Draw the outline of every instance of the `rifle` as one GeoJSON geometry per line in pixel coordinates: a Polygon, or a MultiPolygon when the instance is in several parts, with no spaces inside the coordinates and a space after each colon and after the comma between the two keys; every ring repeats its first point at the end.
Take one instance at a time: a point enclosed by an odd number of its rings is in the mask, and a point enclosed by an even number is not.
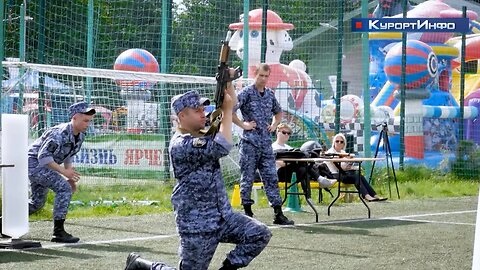
{"type": "Polygon", "coordinates": [[[209,114],[210,124],[208,130],[200,131],[206,136],[211,135],[215,135],[219,130],[222,119],[222,111],[221,106],[223,102],[224,96],[224,92],[227,86],[227,83],[232,81],[242,76],[242,71],[239,66],[235,70],[233,78],[230,77],[229,71],[229,67],[227,63],[229,56],[230,50],[229,43],[232,33],[231,31],[228,31],[225,40],[221,41],[222,45],[221,47],[219,61],[218,70],[216,74],[216,78],[217,84],[216,83],[215,102],[215,110],[209,114]]]}

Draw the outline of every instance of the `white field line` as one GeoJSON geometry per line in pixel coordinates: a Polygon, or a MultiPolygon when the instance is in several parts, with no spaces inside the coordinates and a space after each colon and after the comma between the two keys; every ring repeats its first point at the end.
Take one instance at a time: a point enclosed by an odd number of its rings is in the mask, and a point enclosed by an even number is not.
{"type": "MultiPolygon", "coordinates": [[[[442,212],[412,215],[376,218],[370,219],[364,218],[358,219],[335,220],[316,223],[311,223],[297,224],[293,226],[297,226],[328,225],[331,224],[341,224],[357,222],[366,222],[378,220],[400,220],[421,222],[437,224],[464,225],[470,225],[474,226],[476,224],[470,223],[444,222],[440,221],[417,220],[413,218],[433,216],[452,215],[470,213],[474,213],[478,210],[466,210],[464,211],[442,212]]],[[[178,234],[171,234],[167,235],[158,235],[141,237],[114,239],[95,241],[89,241],[70,244],[43,244],[42,249],[53,249],[72,246],[91,245],[110,244],[114,243],[142,241],[178,237],[178,234]]],[[[274,229],[278,229],[292,227],[292,226],[269,226],[269,228],[274,229]]],[[[5,251],[16,251],[7,249],[5,250],[0,250],[0,252],[5,251]]]]}
{"type": "Polygon", "coordinates": [[[396,218],[393,220],[408,221],[422,223],[442,224],[457,225],[462,225],[475,226],[475,223],[471,223],[453,222],[435,221],[428,220],[414,219],[400,218],[396,218]]]}
{"type": "Polygon", "coordinates": [[[404,216],[394,217],[390,217],[380,218],[382,219],[386,219],[405,218],[411,218],[422,217],[433,216],[450,215],[457,214],[474,213],[478,211],[476,210],[466,210],[464,211],[458,211],[446,212],[442,212],[423,214],[410,215],[404,216]]]}

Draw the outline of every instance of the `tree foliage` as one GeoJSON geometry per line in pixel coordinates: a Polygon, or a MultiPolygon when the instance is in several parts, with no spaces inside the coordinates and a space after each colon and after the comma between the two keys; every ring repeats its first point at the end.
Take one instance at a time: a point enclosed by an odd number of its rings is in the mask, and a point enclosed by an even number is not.
{"type": "MultiPolygon", "coordinates": [[[[175,2],[172,6],[170,65],[169,69],[171,73],[212,76],[216,72],[220,42],[225,36],[229,23],[239,22],[239,17],[243,12],[243,0],[185,0],[180,3],[175,2]]],[[[131,0],[94,0],[94,9],[93,36],[94,68],[111,68],[117,56],[123,51],[130,48],[142,48],[151,52],[160,62],[162,33],[162,1],[158,0],[135,1],[131,0]]],[[[38,62],[38,54],[43,55],[47,64],[82,66],[87,66],[88,14],[88,0],[47,0],[45,4],[44,39],[45,49],[39,53],[38,48],[43,36],[39,33],[40,19],[40,1],[27,1],[27,15],[33,18],[27,22],[26,60],[30,62],[38,62]]],[[[321,0],[281,0],[271,1],[269,8],[279,14],[285,22],[294,23],[295,29],[289,32],[293,40],[319,27],[319,22],[327,22],[335,19],[337,12],[337,1],[321,0]]],[[[4,45],[6,57],[17,57],[19,45],[19,6],[22,1],[7,1],[5,11],[5,41],[4,45]]],[[[262,0],[250,0],[250,9],[261,8],[262,0]]]]}

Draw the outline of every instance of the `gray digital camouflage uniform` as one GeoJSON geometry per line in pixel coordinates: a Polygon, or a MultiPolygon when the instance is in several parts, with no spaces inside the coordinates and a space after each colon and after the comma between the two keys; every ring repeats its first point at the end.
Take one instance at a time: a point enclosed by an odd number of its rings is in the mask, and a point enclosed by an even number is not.
{"type": "MultiPolygon", "coordinates": [[[[233,211],[228,199],[220,166],[219,159],[229,154],[232,146],[220,132],[214,136],[202,137],[195,136],[179,128],[170,141],[169,152],[176,182],[171,199],[174,208],[177,230],[180,236],[180,245],[179,250],[181,270],[207,270],[217,247],[220,242],[237,244],[235,249],[228,253],[221,269],[237,269],[248,265],[267,245],[271,237],[271,233],[267,226],[256,220],[239,213],[233,211]]],[[[172,110],[177,114],[185,108],[197,108],[209,100],[200,97],[197,91],[189,91],[172,98],[172,110]]],[[[137,253],[132,253],[127,257],[126,270],[140,269],[169,270],[175,269],[160,261],[152,262],[142,259],[137,253]]]]}
{"type": "MultiPolygon", "coordinates": [[[[70,184],[57,172],[49,168],[47,164],[54,162],[60,164],[72,164],[72,158],[80,149],[85,137],[85,133],[79,133],[76,137],[74,134],[72,123],[68,122],[50,128],[43,133],[30,147],[28,153],[28,174],[30,182],[32,195],[29,205],[29,214],[33,213],[43,207],[45,203],[48,189],[52,189],[55,193],[53,216],[55,220],[64,220],[68,211],[68,207],[72,194],[72,190],[70,184]]],[[[88,113],[95,114],[95,109],[91,107],[84,101],[72,104],[69,108],[69,118],[71,119],[75,114],[82,113],[88,113]]]]}
{"type": "Polygon", "coordinates": [[[234,110],[240,110],[244,121],[248,122],[252,121],[256,121],[256,128],[251,130],[244,130],[240,142],[240,159],[239,161],[242,173],[240,183],[241,205],[252,204],[255,202],[251,199],[252,186],[255,179],[255,172],[258,169],[264,185],[265,192],[269,201],[272,206],[280,206],[282,202],[279,192],[278,185],[278,178],[275,163],[275,157],[271,146],[272,142],[271,135],[268,130],[274,115],[282,111],[279,103],[276,99],[273,91],[269,88],[265,88],[264,95],[260,95],[254,84],[244,88],[238,95],[238,103],[234,110]]]}
{"type": "Polygon", "coordinates": [[[72,162],[72,158],[80,149],[86,134],[80,133],[76,138],[73,134],[72,123],[63,123],[49,129],[31,145],[28,154],[28,174],[30,182],[32,194],[28,212],[32,213],[43,207],[45,203],[48,189],[52,189],[55,193],[53,214],[54,220],[65,219],[68,211],[68,207],[72,194],[72,190],[69,184],[62,175],[46,166],[49,163],[53,161],[58,164],[66,163],[67,164],[72,162]]]}
{"type": "Polygon", "coordinates": [[[172,193],[172,203],[175,211],[177,227],[181,240],[179,252],[181,260],[181,269],[207,269],[219,242],[236,243],[236,248],[227,255],[228,260],[236,266],[241,267],[248,265],[267,245],[272,234],[265,225],[253,219],[239,213],[233,212],[227,196],[220,167],[219,159],[227,155],[232,147],[221,134],[217,134],[214,139],[210,137],[194,137],[179,131],[173,136],[170,146],[170,153],[175,175],[177,182],[172,193]]]}

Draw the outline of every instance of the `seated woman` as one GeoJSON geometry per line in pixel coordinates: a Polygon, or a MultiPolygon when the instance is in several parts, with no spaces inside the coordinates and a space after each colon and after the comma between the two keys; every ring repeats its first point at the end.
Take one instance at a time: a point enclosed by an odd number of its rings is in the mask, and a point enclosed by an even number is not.
{"type": "MultiPolygon", "coordinates": [[[[312,173],[308,171],[308,166],[304,163],[291,163],[287,165],[284,161],[280,160],[276,160],[277,173],[278,177],[284,181],[289,181],[293,173],[295,171],[297,179],[301,181],[302,185],[307,181],[309,173],[312,175],[312,173]]],[[[286,143],[288,141],[292,131],[289,125],[284,123],[280,123],[277,127],[276,133],[277,137],[276,141],[272,143],[272,147],[274,151],[283,150],[289,150],[293,148],[286,143]]],[[[331,180],[319,175],[318,174],[313,174],[315,179],[319,182],[321,188],[326,188],[330,187],[336,183],[336,180],[332,179],[331,180]]]]}
{"type": "MultiPolygon", "coordinates": [[[[358,177],[359,173],[347,173],[345,174],[341,174],[340,182],[348,184],[354,184],[361,195],[365,200],[370,201],[384,201],[388,199],[378,196],[372,186],[368,182],[363,175],[360,175],[360,181],[355,181],[358,177]]],[[[343,134],[339,133],[334,136],[332,142],[332,147],[325,153],[330,154],[346,154],[344,149],[346,144],[346,138],[343,134]]],[[[346,162],[341,162],[341,168],[345,171],[355,171],[359,169],[358,167],[353,167],[352,163],[346,162]]],[[[339,170],[333,162],[325,162],[329,168],[330,172],[336,176],[338,176],[339,170]]]]}

